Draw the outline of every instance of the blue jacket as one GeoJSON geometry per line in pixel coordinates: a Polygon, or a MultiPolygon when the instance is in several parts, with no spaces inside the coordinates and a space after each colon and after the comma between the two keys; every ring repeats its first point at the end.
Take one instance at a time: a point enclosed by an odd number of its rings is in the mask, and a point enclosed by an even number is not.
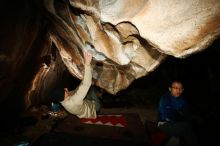
{"type": "Polygon", "coordinates": [[[173,122],[181,120],[185,120],[184,119],[188,111],[188,108],[186,102],[185,97],[181,95],[181,96],[177,98],[173,96],[172,96],[170,92],[169,92],[162,96],[159,103],[159,121],[168,122],[173,122]]]}

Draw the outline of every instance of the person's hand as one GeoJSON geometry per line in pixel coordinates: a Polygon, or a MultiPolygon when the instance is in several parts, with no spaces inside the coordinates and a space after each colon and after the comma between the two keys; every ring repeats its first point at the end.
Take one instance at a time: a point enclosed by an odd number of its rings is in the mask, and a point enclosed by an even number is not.
{"type": "Polygon", "coordinates": [[[84,52],[85,64],[89,65],[91,62],[92,58],[92,54],[87,51],[84,52]]]}

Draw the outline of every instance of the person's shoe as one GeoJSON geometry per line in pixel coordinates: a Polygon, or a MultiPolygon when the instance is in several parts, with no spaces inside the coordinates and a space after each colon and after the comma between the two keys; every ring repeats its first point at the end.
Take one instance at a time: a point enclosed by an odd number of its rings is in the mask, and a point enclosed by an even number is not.
{"type": "Polygon", "coordinates": [[[68,115],[66,111],[62,110],[60,110],[56,112],[49,111],[48,113],[51,117],[58,118],[64,118],[68,115]]]}

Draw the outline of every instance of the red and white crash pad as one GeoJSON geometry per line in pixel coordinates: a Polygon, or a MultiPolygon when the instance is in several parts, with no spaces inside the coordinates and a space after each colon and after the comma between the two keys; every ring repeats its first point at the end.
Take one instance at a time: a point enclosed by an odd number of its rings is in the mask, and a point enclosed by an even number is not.
{"type": "Polygon", "coordinates": [[[112,115],[97,115],[97,118],[95,119],[86,118],[82,118],[79,120],[83,123],[88,124],[106,125],[109,126],[124,127],[128,128],[126,127],[128,127],[128,123],[126,118],[125,116],[121,114],[114,115],[110,114],[112,115]]]}

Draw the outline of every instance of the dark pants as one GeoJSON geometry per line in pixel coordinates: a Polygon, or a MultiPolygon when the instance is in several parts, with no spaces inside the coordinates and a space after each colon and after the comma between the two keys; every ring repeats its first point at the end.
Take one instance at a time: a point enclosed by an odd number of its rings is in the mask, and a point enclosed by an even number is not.
{"type": "Polygon", "coordinates": [[[96,96],[96,92],[98,92],[96,88],[92,86],[89,91],[86,97],[86,99],[91,100],[95,102],[96,111],[99,112],[101,107],[101,103],[99,99],[100,98],[96,96]]]}
{"type": "Polygon", "coordinates": [[[197,139],[194,131],[190,123],[186,121],[182,121],[180,122],[170,123],[166,123],[162,125],[159,126],[159,128],[162,132],[166,133],[171,136],[175,136],[178,137],[183,140],[184,144],[184,145],[189,146],[197,146],[197,139]]]}

